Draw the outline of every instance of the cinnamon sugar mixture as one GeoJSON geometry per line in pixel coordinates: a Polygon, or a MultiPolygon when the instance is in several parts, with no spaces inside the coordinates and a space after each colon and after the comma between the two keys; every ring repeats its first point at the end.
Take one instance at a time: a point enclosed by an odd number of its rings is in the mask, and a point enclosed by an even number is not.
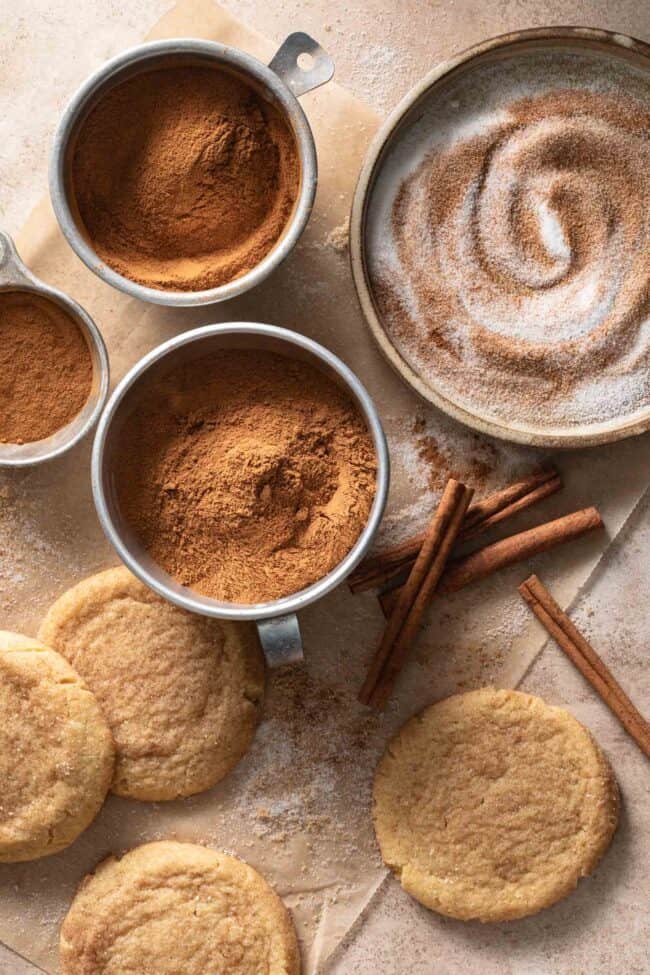
{"type": "Polygon", "coordinates": [[[375,492],[376,458],[372,439],[358,409],[336,384],[311,365],[268,352],[224,351],[175,369],[154,387],[144,404],[129,418],[117,467],[118,496],[123,513],[154,560],[181,583],[218,600],[243,603],[265,602],[287,596],[317,581],[335,567],[354,545],[368,518],[375,492]]]}
{"type": "Polygon", "coordinates": [[[124,276],[152,288],[174,290],[204,290],[227,283],[253,269],[277,243],[290,217],[299,190],[300,170],[295,139],[278,110],[239,77],[217,68],[176,67],[142,73],[110,90],[91,111],[77,138],[72,165],[72,183],[78,209],[94,249],[107,264],[124,276]]]}
{"type": "Polygon", "coordinates": [[[481,68],[439,94],[391,161],[381,190],[387,201],[375,209],[370,250],[370,265],[378,308],[397,347],[411,365],[455,402],[497,419],[538,425],[596,423],[635,413],[650,405],[650,137],[650,81],[637,70],[588,57],[545,54],[481,68]]]}

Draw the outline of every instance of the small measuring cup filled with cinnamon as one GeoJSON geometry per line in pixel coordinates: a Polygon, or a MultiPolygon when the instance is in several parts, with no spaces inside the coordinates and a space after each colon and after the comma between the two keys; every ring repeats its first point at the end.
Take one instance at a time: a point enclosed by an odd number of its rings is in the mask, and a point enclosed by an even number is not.
{"type": "Polygon", "coordinates": [[[0,232],[0,428],[0,467],[26,466],[51,459],[69,449],[87,433],[99,415],[108,393],[108,359],[101,335],[90,317],[69,297],[38,280],[23,264],[9,235],[0,232]]]}
{"type": "Polygon", "coordinates": [[[93,485],[96,505],[104,529],[123,560],[146,584],[183,608],[217,617],[256,621],[267,657],[272,666],[300,658],[302,650],[295,612],[329,591],[348,575],[367,550],[382,515],[388,488],[388,456],[384,435],[372,401],[358,379],[333,354],[306,337],[273,326],[239,323],[206,326],[172,339],[141,360],[116,389],[100,422],[93,457],[93,485]]]}

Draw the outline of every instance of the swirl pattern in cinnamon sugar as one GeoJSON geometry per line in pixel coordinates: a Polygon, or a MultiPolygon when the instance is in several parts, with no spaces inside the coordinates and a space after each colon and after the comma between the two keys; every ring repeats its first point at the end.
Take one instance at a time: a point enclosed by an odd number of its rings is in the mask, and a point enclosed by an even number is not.
{"type": "Polygon", "coordinates": [[[371,271],[378,308],[397,348],[416,370],[458,404],[501,421],[563,426],[598,423],[634,414],[650,404],[650,105],[640,76],[627,86],[623,70],[606,84],[594,82],[594,62],[572,65],[552,83],[525,83],[524,68],[504,75],[502,94],[493,68],[483,106],[469,118],[466,100],[448,95],[444,111],[448,112],[431,144],[397,183],[384,217],[384,242],[371,251],[371,271]],[[454,103],[459,111],[458,125],[451,123],[454,103]]]}

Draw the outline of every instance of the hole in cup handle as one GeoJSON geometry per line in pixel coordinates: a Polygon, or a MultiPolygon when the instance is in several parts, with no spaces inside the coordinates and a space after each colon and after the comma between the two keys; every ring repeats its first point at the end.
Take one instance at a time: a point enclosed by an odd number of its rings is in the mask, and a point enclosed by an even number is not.
{"type": "Polygon", "coordinates": [[[296,97],[330,81],[334,73],[334,62],[324,49],[312,38],[304,32],[295,32],[287,37],[268,65],[289,88],[296,97]],[[299,63],[300,55],[307,55],[311,58],[310,67],[303,68],[299,63]]]}
{"type": "Polygon", "coordinates": [[[303,661],[303,650],[300,629],[295,613],[270,619],[257,621],[257,629],[267,665],[272,669],[289,664],[297,663],[303,661]]]}
{"type": "Polygon", "coordinates": [[[22,262],[18,254],[12,238],[8,233],[0,230],[0,287],[6,287],[10,285],[33,285],[33,280],[31,274],[22,262]]]}

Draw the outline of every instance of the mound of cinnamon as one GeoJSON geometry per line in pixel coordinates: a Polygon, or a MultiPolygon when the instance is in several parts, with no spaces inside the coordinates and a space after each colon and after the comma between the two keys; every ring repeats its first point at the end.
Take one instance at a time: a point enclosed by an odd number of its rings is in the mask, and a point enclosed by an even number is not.
{"type": "Polygon", "coordinates": [[[177,368],[147,392],[146,398],[127,422],[117,466],[117,489],[122,512],[153,559],[178,581],[202,594],[227,602],[251,603],[272,601],[295,592],[321,579],[346,556],[366,524],[375,493],[376,461],[374,446],[363,417],[348,395],[312,365],[268,352],[234,350],[217,353],[177,368]]]}
{"type": "Polygon", "coordinates": [[[253,269],[277,243],[289,219],[299,190],[300,166],[294,137],[278,110],[241,78],[214,67],[173,67],[142,73],[116,86],[99,101],[81,127],[72,162],[72,184],[77,206],[93,248],[108,265],[127,278],[156,289],[191,291],[209,289],[226,283],[253,269]]]}

